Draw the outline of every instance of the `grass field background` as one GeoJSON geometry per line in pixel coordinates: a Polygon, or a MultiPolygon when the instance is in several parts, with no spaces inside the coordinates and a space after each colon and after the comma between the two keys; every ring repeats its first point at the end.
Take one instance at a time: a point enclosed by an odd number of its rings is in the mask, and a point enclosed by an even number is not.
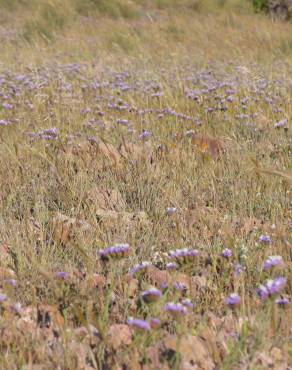
{"type": "Polygon", "coordinates": [[[292,21],[274,22],[265,14],[255,14],[249,0],[158,0],[154,1],[92,0],[0,0],[0,351],[0,369],[183,369],[288,369],[291,365],[291,173],[292,21]],[[133,266],[149,261],[134,273],[133,266]],[[124,244],[114,250],[105,249],[118,243],[124,244]]]}

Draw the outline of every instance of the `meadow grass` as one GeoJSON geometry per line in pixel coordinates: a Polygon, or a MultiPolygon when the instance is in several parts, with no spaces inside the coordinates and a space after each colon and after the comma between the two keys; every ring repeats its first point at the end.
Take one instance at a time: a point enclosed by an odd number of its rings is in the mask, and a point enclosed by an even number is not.
{"type": "Polygon", "coordinates": [[[291,70],[291,23],[272,22],[266,15],[252,13],[251,3],[239,0],[103,1],[92,0],[52,1],[0,0],[0,189],[0,318],[1,340],[0,369],[246,369],[282,369],[291,367],[291,303],[291,265],[291,70]],[[149,291],[154,286],[162,292],[161,296],[149,291]],[[128,320],[130,316],[144,321],[128,320]]]}

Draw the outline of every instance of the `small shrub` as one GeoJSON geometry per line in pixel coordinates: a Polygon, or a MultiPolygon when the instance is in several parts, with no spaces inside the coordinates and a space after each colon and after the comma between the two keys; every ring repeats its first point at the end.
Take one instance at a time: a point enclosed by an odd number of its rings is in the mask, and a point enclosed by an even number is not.
{"type": "Polygon", "coordinates": [[[266,9],[267,5],[267,0],[253,0],[253,6],[256,12],[262,11],[266,9]]]}

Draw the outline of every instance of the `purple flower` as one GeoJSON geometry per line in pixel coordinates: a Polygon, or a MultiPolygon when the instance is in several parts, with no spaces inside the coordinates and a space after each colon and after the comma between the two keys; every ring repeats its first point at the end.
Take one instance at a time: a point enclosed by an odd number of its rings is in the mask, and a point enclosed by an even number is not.
{"type": "Polygon", "coordinates": [[[285,286],[287,282],[287,278],[283,277],[277,277],[274,279],[268,280],[265,285],[261,285],[256,291],[258,296],[262,299],[265,299],[275,294],[278,294],[285,286]]]}
{"type": "Polygon", "coordinates": [[[127,119],[117,119],[116,122],[118,124],[126,126],[130,123],[129,122],[127,119]]]}
{"type": "Polygon", "coordinates": [[[7,284],[13,286],[11,287],[16,287],[17,285],[17,281],[14,279],[6,279],[5,281],[7,284]]]}
{"type": "Polygon", "coordinates": [[[128,255],[130,251],[130,249],[129,244],[125,244],[116,244],[115,246],[109,247],[100,251],[99,253],[101,258],[105,260],[107,260],[111,258],[122,258],[128,255]]]}
{"type": "Polygon", "coordinates": [[[140,319],[134,319],[136,318],[129,317],[127,321],[127,323],[128,325],[137,329],[148,331],[152,330],[151,329],[150,325],[147,321],[140,319]]]}
{"type": "Polygon", "coordinates": [[[195,249],[191,249],[183,248],[184,249],[179,249],[170,251],[169,254],[170,258],[175,259],[179,264],[184,263],[192,261],[195,258],[193,257],[197,257],[199,253],[199,251],[195,249]]]}
{"type": "Polygon", "coordinates": [[[236,306],[240,304],[241,300],[240,296],[236,293],[234,293],[230,294],[225,300],[225,303],[230,306],[236,306]]]}
{"type": "Polygon", "coordinates": [[[269,256],[265,262],[264,263],[263,269],[266,271],[275,266],[277,266],[283,263],[283,260],[281,256],[277,255],[278,256],[269,256]]]}
{"type": "Polygon", "coordinates": [[[244,271],[244,267],[242,265],[238,264],[237,263],[234,267],[234,272],[236,277],[240,276],[243,271],[244,271]]]}
{"type": "Polygon", "coordinates": [[[176,213],[177,209],[176,207],[167,207],[166,210],[167,215],[170,216],[176,213]]]}
{"type": "Polygon", "coordinates": [[[283,277],[276,277],[276,278],[272,280],[268,280],[266,284],[266,286],[270,294],[270,295],[279,293],[285,286],[287,282],[287,278],[283,277]]]}
{"type": "Polygon", "coordinates": [[[281,307],[283,307],[289,304],[290,303],[288,298],[282,297],[277,299],[276,298],[275,303],[281,307]]]}
{"type": "Polygon", "coordinates": [[[2,106],[4,109],[9,110],[13,109],[13,105],[9,103],[3,103],[2,106]]]}
{"type": "Polygon", "coordinates": [[[175,287],[173,288],[181,292],[186,292],[187,290],[187,288],[185,284],[179,282],[175,282],[173,286],[175,287]]]}
{"type": "Polygon", "coordinates": [[[141,263],[136,265],[129,270],[129,273],[133,275],[141,271],[145,270],[149,267],[152,266],[151,262],[145,261],[141,262],[141,263]]]}
{"type": "Polygon", "coordinates": [[[229,249],[228,248],[224,249],[221,253],[221,256],[225,258],[230,258],[232,255],[232,251],[229,249]]]}
{"type": "Polygon", "coordinates": [[[180,303],[169,302],[164,306],[164,310],[174,315],[175,316],[188,314],[186,313],[188,312],[186,307],[180,303]]]}
{"type": "Polygon", "coordinates": [[[173,262],[170,262],[166,264],[166,269],[169,270],[174,270],[178,268],[178,265],[177,264],[173,262]]]}
{"type": "Polygon", "coordinates": [[[278,121],[280,122],[275,123],[274,127],[276,128],[280,128],[286,126],[287,122],[288,124],[288,120],[287,118],[285,119],[278,121]]]}
{"type": "Polygon", "coordinates": [[[140,139],[145,141],[149,139],[152,135],[152,134],[151,132],[147,130],[143,130],[143,131],[139,136],[140,139]]]}
{"type": "Polygon", "coordinates": [[[1,294],[0,292],[0,303],[1,303],[7,300],[7,295],[5,294],[1,294]]]}
{"type": "Polygon", "coordinates": [[[183,306],[191,308],[194,306],[191,300],[187,298],[188,299],[183,299],[181,302],[183,306]]]}
{"type": "Polygon", "coordinates": [[[69,277],[69,273],[64,271],[58,271],[55,273],[55,277],[60,279],[63,280],[67,280],[69,277]]]}
{"type": "Polygon", "coordinates": [[[141,295],[144,301],[148,303],[152,303],[158,301],[162,296],[162,292],[156,288],[151,288],[141,293],[141,295]]]}
{"type": "Polygon", "coordinates": [[[264,285],[260,285],[260,286],[256,291],[256,292],[259,297],[260,298],[264,300],[269,297],[269,292],[266,286],[264,285]]]}
{"type": "Polygon", "coordinates": [[[150,325],[152,329],[156,329],[160,327],[161,323],[160,319],[156,318],[151,318],[150,321],[150,325]]]}
{"type": "Polygon", "coordinates": [[[259,238],[259,242],[263,244],[271,244],[272,242],[271,238],[269,237],[271,236],[265,235],[261,235],[259,238]]]}

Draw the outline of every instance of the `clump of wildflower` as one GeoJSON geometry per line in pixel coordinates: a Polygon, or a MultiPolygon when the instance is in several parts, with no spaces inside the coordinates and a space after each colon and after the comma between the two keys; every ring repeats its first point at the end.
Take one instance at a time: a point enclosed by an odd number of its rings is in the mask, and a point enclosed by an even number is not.
{"type": "Polygon", "coordinates": [[[141,293],[142,298],[146,303],[150,303],[157,302],[162,296],[162,292],[158,289],[154,287],[153,287],[141,293]]]}
{"type": "Polygon", "coordinates": [[[175,259],[179,264],[181,264],[193,261],[195,257],[197,257],[199,253],[199,251],[195,249],[194,249],[182,248],[184,249],[179,249],[173,250],[169,252],[169,255],[171,259],[175,259]]]}
{"type": "Polygon", "coordinates": [[[175,316],[186,315],[188,312],[186,307],[180,303],[168,302],[164,307],[164,311],[168,312],[173,315],[175,316]]]}
{"type": "Polygon", "coordinates": [[[130,249],[130,248],[129,244],[125,244],[117,244],[114,246],[112,246],[102,250],[99,252],[101,259],[105,260],[114,259],[120,259],[124,257],[129,255],[130,249]]]}
{"type": "Polygon", "coordinates": [[[233,293],[229,295],[225,300],[225,302],[227,305],[232,307],[237,306],[240,304],[241,300],[240,296],[236,293],[233,293]]]}
{"type": "Polygon", "coordinates": [[[167,215],[170,216],[176,213],[177,212],[177,208],[175,207],[167,207],[166,210],[167,215]]]}
{"type": "Polygon", "coordinates": [[[151,330],[151,326],[150,325],[147,321],[140,319],[129,317],[127,321],[127,324],[130,326],[143,331],[149,331],[151,330]]]}
{"type": "Polygon", "coordinates": [[[272,242],[272,241],[269,235],[261,235],[259,238],[259,242],[263,244],[271,244],[272,242]]]}
{"type": "Polygon", "coordinates": [[[232,256],[232,251],[230,249],[226,248],[221,252],[221,256],[228,259],[229,258],[232,256]]]}
{"type": "Polygon", "coordinates": [[[133,275],[140,272],[144,271],[151,266],[152,266],[151,262],[145,261],[144,261],[139,264],[137,264],[130,269],[129,272],[132,276],[133,275]]]}
{"type": "Polygon", "coordinates": [[[192,302],[189,298],[185,298],[187,299],[184,299],[181,301],[182,305],[186,307],[193,308],[193,306],[194,306],[192,302]]]}
{"type": "Polygon", "coordinates": [[[256,290],[257,294],[261,299],[265,299],[271,296],[279,293],[285,286],[287,282],[287,278],[283,277],[276,277],[276,278],[272,280],[273,279],[268,280],[265,285],[262,285],[256,290]]]}
{"type": "Polygon", "coordinates": [[[266,271],[272,268],[273,267],[278,266],[282,264],[283,264],[283,260],[281,256],[277,255],[275,256],[269,256],[265,262],[264,263],[263,269],[266,271]]]}
{"type": "Polygon", "coordinates": [[[158,329],[160,327],[161,323],[160,319],[156,318],[151,318],[150,321],[150,327],[153,329],[158,329]]]}

